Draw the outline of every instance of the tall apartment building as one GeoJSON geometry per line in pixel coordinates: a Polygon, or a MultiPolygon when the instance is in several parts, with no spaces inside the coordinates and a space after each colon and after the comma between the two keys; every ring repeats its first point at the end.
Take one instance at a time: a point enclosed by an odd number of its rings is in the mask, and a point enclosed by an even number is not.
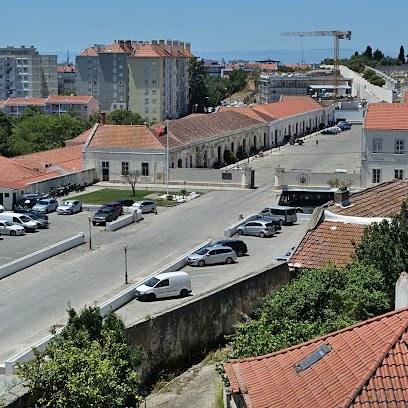
{"type": "Polygon", "coordinates": [[[109,46],[97,45],[81,51],[80,55],[76,57],[76,91],[77,95],[90,95],[99,101],[99,109],[103,111],[113,111],[119,109],[128,109],[128,58],[132,51],[131,41],[119,41],[109,46]]]}
{"type": "Polygon", "coordinates": [[[59,95],[63,94],[72,93],[76,92],[76,78],[75,65],[68,63],[59,64],[57,68],[58,72],[58,93],[59,95]]]}
{"type": "Polygon", "coordinates": [[[21,97],[41,98],[58,94],[57,59],[57,55],[40,55],[34,46],[27,47],[23,46],[16,48],[9,46],[5,48],[0,48],[0,99],[4,99],[16,97],[23,98],[21,97]]]}
{"type": "Polygon", "coordinates": [[[128,109],[138,113],[148,121],[161,121],[166,118],[173,119],[181,117],[188,114],[188,68],[190,61],[194,56],[190,51],[190,44],[171,40],[150,42],[132,41],[118,41],[109,46],[97,45],[81,51],[80,55],[76,57],[77,95],[93,95],[99,102],[99,108],[103,111],[113,111],[119,109],[128,109]]]}

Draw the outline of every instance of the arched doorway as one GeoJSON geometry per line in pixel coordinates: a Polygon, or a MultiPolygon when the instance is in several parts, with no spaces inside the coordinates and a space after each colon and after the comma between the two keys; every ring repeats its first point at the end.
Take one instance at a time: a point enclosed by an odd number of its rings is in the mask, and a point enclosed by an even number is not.
{"type": "Polygon", "coordinates": [[[207,151],[205,151],[204,154],[204,168],[207,168],[207,151]]]}
{"type": "Polygon", "coordinates": [[[246,153],[246,139],[243,139],[243,152],[246,153]]]}
{"type": "Polygon", "coordinates": [[[255,135],[253,139],[254,140],[253,144],[255,149],[257,148],[257,136],[255,135]]]}
{"type": "Polygon", "coordinates": [[[275,136],[274,145],[277,145],[278,135],[278,131],[276,128],[275,132],[275,136]]]}
{"type": "Polygon", "coordinates": [[[193,159],[191,154],[190,156],[190,168],[194,167],[193,166],[193,159]]]}
{"type": "Polygon", "coordinates": [[[235,156],[235,146],[234,142],[231,142],[231,151],[235,156]]]}
{"type": "Polygon", "coordinates": [[[221,155],[221,146],[218,146],[217,153],[217,160],[218,166],[221,166],[222,159],[223,159],[221,155]]]}
{"type": "Polygon", "coordinates": [[[178,159],[178,163],[177,166],[178,168],[182,168],[182,159],[178,159]]]}
{"type": "Polygon", "coordinates": [[[267,144],[266,137],[266,133],[264,133],[264,139],[263,144],[264,150],[266,148],[267,144]]]}

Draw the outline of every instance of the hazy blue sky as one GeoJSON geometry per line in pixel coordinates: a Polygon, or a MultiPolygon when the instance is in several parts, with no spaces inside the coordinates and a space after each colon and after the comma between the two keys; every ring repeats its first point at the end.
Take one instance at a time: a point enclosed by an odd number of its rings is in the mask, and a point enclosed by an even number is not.
{"type": "Polygon", "coordinates": [[[154,39],[173,39],[191,43],[192,52],[201,57],[220,57],[225,54],[226,58],[259,58],[266,57],[285,60],[282,62],[301,62],[302,40],[305,62],[312,62],[321,56],[332,56],[333,42],[332,37],[286,37],[279,34],[284,31],[352,30],[352,41],[340,41],[341,57],[348,57],[357,50],[362,53],[368,45],[393,57],[397,56],[401,45],[408,51],[408,29],[405,20],[408,13],[408,0],[346,0],[338,1],[304,0],[217,0],[109,0],[72,0],[67,2],[51,0],[20,0],[15,2],[1,1],[1,21],[2,33],[0,46],[13,45],[34,45],[41,53],[59,51],[59,57],[69,50],[71,61],[81,49],[97,43],[107,45],[119,39],[150,41],[154,39]]]}

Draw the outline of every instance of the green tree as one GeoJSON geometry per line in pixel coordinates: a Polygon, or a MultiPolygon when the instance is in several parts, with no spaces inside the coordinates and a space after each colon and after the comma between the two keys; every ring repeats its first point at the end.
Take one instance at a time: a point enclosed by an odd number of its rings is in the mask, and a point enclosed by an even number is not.
{"type": "Polygon", "coordinates": [[[228,76],[229,76],[228,86],[231,93],[231,94],[241,90],[246,86],[246,82],[247,74],[244,70],[240,68],[241,69],[235,70],[235,69],[230,72],[228,76]]]}
{"type": "MultiPolygon", "coordinates": [[[[293,68],[282,65],[278,67],[277,72],[288,73],[293,73],[294,71],[294,69],[293,68]]],[[[324,64],[331,64],[333,63],[332,60],[325,60],[324,64]]]]}
{"type": "Polygon", "coordinates": [[[400,50],[398,57],[397,56],[398,60],[402,63],[400,64],[405,64],[405,53],[403,45],[402,47],[401,45],[400,50]]]}
{"type": "Polygon", "coordinates": [[[398,279],[401,272],[408,270],[408,206],[406,200],[402,205],[400,212],[391,216],[391,221],[385,220],[379,223],[373,223],[365,229],[361,242],[355,245],[355,257],[359,262],[377,269],[381,271],[385,280],[385,288],[391,299],[394,299],[394,292],[395,284],[398,279]]]}
{"type": "Polygon", "coordinates": [[[68,309],[68,322],[59,336],[52,339],[44,351],[34,350],[34,360],[18,364],[19,376],[28,381],[30,389],[37,400],[36,407],[56,407],[60,408],[81,407],[126,407],[135,406],[139,399],[138,376],[134,369],[136,365],[140,363],[141,350],[131,351],[124,338],[124,322],[112,311],[103,320],[98,307],[86,307],[79,314],[72,308],[68,309]]]}
{"type": "Polygon", "coordinates": [[[375,75],[376,75],[375,71],[370,69],[368,69],[364,71],[363,75],[362,75],[364,79],[370,80],[370,78],[374,76],[375,75]]]}
{"type": "Polygon", "coordinates": [[[206,70],[203,59],[192,58],[188,69],[189,79],[189,112],[197,112],[202,113],[204,112],[204,108],[207,104],[206,98],[207,94],[205,83],[206,75],[206,70]]]}
{"type": "Polygon", "coordinates": [[[303,270],[298,278],[287,285],[280,287],[278,291],[264,298],[262,306],[256,311],[256,319],[246,323],[239,324],[235,334],[230,336],[234,350],[234,357],[246,357],[265,354],[279,350],[323,335],[385,312],[389,310],[390,306],[387,294],[383,291],[384,279],[381,272],[372,267],[357,263],[352,263],[348,267],[340,269],[331,264],[322,269],[303,270]]]}
{"type": "Polygon", "coordinates": [[[235,157],[233,152],[229,150],[225,150],[224,153],[224,160],[228,165],[236,163],[235,162],[235,157]]]}
{"type": "Polygon", "coordinates": [[[14,121],[16,125],[21,122],[25,121],[25,120],[34,116],[45,115],[44,112],[39,106],[35,105],[28,105],[19,115],[14,117],[14,121]]]}
{"type": "Polygon", "coordinates": [[[228,80],[224,78],[216,77],[207,77],[205,81],[205,85],[208,96],[208,106],[219,106],[222,100],[226,98],[228,94],[227,91],[228,80]]]}
{"type": "Polygon", "coordinates": [[[8,116],[4,112],[0,111],[0,155],[5,156],[9,155],[8,154],[9,146],[9,139],[12,132],[12,121],[10,117],[8,116]]]}
{"type": "Polygon", "coordinates": [[[377,61],[380,61],[383,57],[384,59],[384,54],[378,49],[376,49],[376,50],[373,54],[373,59],[377,61]]]}
{"type": "Polygon", "coordinates": [[[145,123],[146,119],[142,117],[139,113],[135,113],[131,111],[125,110],[117,110],[113,112],[106,115],[106,124],[123,125],[141,125],[145,123]]]}
{"type": "Polygon", "coordinates": [[[368,45],[366,49],[363,53],[363,56],[364,54],[367,58],[372,59],[373,55],[372,54],[372,48],[369,46],[368,45]]]}

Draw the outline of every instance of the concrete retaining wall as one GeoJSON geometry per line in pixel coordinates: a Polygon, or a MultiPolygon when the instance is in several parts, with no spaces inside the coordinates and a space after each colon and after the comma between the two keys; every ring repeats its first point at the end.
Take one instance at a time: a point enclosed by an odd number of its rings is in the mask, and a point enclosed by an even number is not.
{"type": "Polygon", "coordinates": [[[108,222],[106,223],[105,230],[109,232],[118,230],[119,229],[134,222],[135,222],[136,214],[131,214],[120,217],[116,220],[112,222],[108,222]]]}
{"type": "Polygon", "coordinates": [[[185,367],[199,358],[207,351],[225,342],[224,335],[233,333],[236,322],[242,320],[244,314],[251,316],[261,303],[259,299],[275,291],[281,286],[286,284],[295,276],[289,270],[287,264],[283,263],[245,277],[214,291],[193,299],[189,302],[162,314],[153,316],[148,320],[138,322],[132,327],[126,328],[125,333],[128,344],[134,347],[141,345],[144,349],[145,358],[141,368],[141,377],[144,384],[149,384],[162,369],[169,368],[185,367]]]}
{"type": "Polygon", "coordinates": [[[23,269],[70,249],[71,249],[84,243],[84,235],[82,232],[77,235],[43,249],[21,258],[13,261],[4,265],[0,266],[0,279],[1,279],[23,269]]]}

